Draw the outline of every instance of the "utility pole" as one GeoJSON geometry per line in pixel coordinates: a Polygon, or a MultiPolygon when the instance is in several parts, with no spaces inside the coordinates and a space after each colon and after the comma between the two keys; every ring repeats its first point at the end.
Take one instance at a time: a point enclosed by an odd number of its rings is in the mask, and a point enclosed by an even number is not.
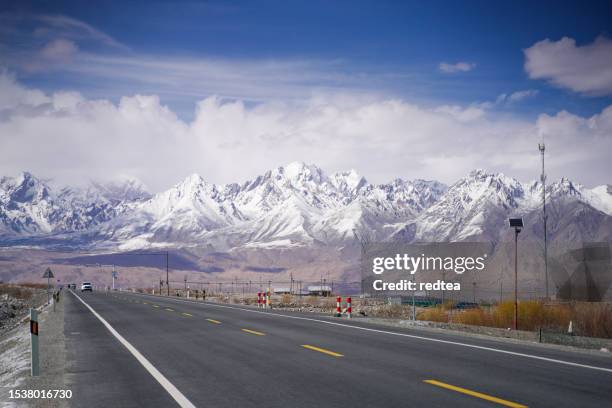
{"type": "MultiPolygon", "coordinates": [[[[444,305],[445,301],[445,291],[444,287],[446,286],[443,286],[442,293],[442,305],[444,305]]],[[[444,270],[442,271],[443,281],[446,282],[446,271],[444,270]]]]}
{"type": "MultiPolygon", "coordinates": [[[[364,258],[369,245],[371,241],[369,234],[358,234],[357,230],[353,229],[352,231],[355,238],[359,243],[361,248],[361,261],[364,262],[364,258]]],[[[363,271],[360,271],[361,279],[361,296],[365,296],[365,284],[364,280],[363,271]]]]}
{"type": "MultiPolygon", "coordinates": [[[[416,308],[415,297],[415,293],[416,289],[414,288],[413,288],[412,293],[412,320],[415,321],[416,321],[416,308]]],[[[415,279],[413,281],[411,277],[410,283],[415,282],[416,285],[415,279]]]]}
{"type": "Polygon", "coordinates": [[[114,264],[113,263],[112,280],[112,289],[114,292],[115,288],[115,280],[117,277],[116,268],[114,264]]]}
{"type": "Polygon", "coordinates": [[[545,159],[545,144],[541,142],[538,146],[541,155],[542,165],[541,181],[542,185],[543,214],[544,241],[544,256],[545,278],[545,296],[548,301],[549,297],[549,281],[548,277],[547,256],[547,225],[546,202],[546,188],[545,159]]]}
{"type": "Polygon", "coordinates": [[[170,296],[169,274],[169,251],[166,251],[166,278],[167,292],[167,296],[170,296]]]}
{"type": "Polygon", "coordinates": [[[510,218],[509,223],[511,228],[514,228],[515,236],[515,256],[514,297],[514,329],[518,331],[518,236],[524,226],[522,218],[510,218]]]}
{"type": "Polygon", "coordinates": [[[517,274],[518,252],[518,235],[520,231],[519,229],[515,229],[515,269],[514,302],[514,329],[518,331],[518,281],[517,274]]]}

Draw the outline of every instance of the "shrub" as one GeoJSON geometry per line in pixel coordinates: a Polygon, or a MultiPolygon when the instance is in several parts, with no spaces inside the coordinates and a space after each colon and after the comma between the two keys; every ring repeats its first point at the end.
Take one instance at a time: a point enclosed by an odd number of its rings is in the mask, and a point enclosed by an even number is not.
{"type": "Polygon", "coordinates": [[[608,303],[576,303],[572,309],[570,316],[571,320],[574,322],[576,334],[586,336],[606,338],[612,338],[612,305],[608,303]]]}
{"type": "Polygon", "coordinates": [[[445,311],[443,306],[437,306],[435,307],[427,308],[417,314],[417,320],[421,320],[439,322],[443,322],[448,323],[448,313],[445,311]]]}

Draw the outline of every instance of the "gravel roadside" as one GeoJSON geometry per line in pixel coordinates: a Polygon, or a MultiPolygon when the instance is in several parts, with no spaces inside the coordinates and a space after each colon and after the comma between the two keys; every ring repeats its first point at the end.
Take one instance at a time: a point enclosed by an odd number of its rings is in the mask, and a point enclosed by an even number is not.
{"type": "Polygon", "coordinates": [[[45,307],[39,314],[39,339],[40,361],[40,377],[30,377],[30,347],[29,324],[22,324],[3,336],[4,340],[0,342],[0,361],[7,362],[11,365],[7,370],[5,382],[0,369],[0,380],[7,384],[3,389],[4,395],[0,396],[0,407],[69,407],[69,400],[35,399],[15,401],[7,401],[8,389],[31,390],[66,390],[64,379],[65,375],[65,362],[66,358],[64,332],[64,304],[63,299],[57,304],[54,311],[52,306],[45,307]],[[6,343],[6,347],[2,347],[6,343]]]}

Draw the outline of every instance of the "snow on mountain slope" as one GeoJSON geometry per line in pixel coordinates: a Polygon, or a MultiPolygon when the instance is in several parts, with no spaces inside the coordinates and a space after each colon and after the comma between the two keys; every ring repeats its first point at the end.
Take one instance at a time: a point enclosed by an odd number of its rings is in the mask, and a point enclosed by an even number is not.
{"type": "Polygon", "coordinates": [[[488,173],[483,170],[475,170],[451,186],[438,202],[428,208],[415,221],[417,226],[416,237],[422,241],[453,240],[462,240],[468,237],[481,234],[487,231],[487,224],[503,225],[503,219],[507,214],[518,211],[522,204],[530,201],[522,185],[516,180],[501,174],[488,173]]]}
{"type": "Polygon", "coordinates": [[[147,193],[133,181],[111,184],[93,184],[85,189],[57,188],[47,182],[41,180],[26,171],[13,178],[4,176],[0,181],[0,232],[4,235],[22,235],[45,234],[83,231],[96,226],[112,219],[122,210],[124,203],[133,201],[136,197],[147,197],[147,193]]]}
{"type": "Polygon", "coordinates": [[[309,245],[315,242],[334,243],[352,239],[352,230],[364,228],[375,229],[379,224],[412,218],[435,200],[446,188],[438,182],[406,182],[398,180],[386,185],[371,185],[353,170],[328,176],[316,166],[296,162],[273,170],[242,184],[211,185],[196,174],[170,189],[142,202],[113,222],[101,227],[101,233],[114,241],[180,243],[191,245],[206,242],[225,247],[267,245],[271,242],[283,242],[292,245],[309,245]]]}
{"type": "Polygon", "coordinates": [[[51,232],[53,229],[49,219],[54,210],[50,196],[48,186],[27,172],[24,172],[14,178],[4,177],[0,180],[0,218],[3,228],[7,233],[12,231],[25,234],[38,232],[45,233],[51,232]]]}
{"type": "MultiPolygon", "coordinates": [[[[438,202],[426,209],[412,222],[400,229],[397,234],[407,236],[412,240],[425,241],[457,241],[471,239],[487,239],[495,241],[505,232],[508,217],[534,215],[530,218],[536,223],[541,222],[542,201],[542,184],[538,181],[522,185],[519,181],[501,174],[488,173],[482,170],[476,170],[450,187],[438,202]],[[415,231],[411,235],[406,232],[409,226],[415,231]]],[[[550,232],[554,230],[555,225],[568,225],[572,222],[569,218],[577,205],[610,214],[610,194],[600,187],[590,190],[572,182],[565,177],[546,186],[550,232]]],[[[581,219],[584,228],[589,229],[588,220],[581,219]]],[[[580,229],[580,224],[573,227],[580,229]]]]}
{"type": "Polygon", "coordinates": [[[583,195],[588,203],[595,208],[600,211],[612,216],[612,185],[601,185],[589,190],[584,191],[583,195]]]}
{"type": "MultiPolygon", "coordinates": [[[[430,241],[464,240],[474,238],[497,240],[505,230],[508,216],[531,214],[535,223],[541,216],[541,185],[539,181],[523,184],[508,176],[476,170],[449,187],[434,181],[396,179],[389,183],[373,185],[353,170],[327,175],[317,166],[296,162],[273,170],[241,184],[215,185],[194,174],[167,190],[152,196],[135,180],[103,185],[94,183],[85,189],[57,188],[27,173],[0,180],[0,233],[3,241],[16,237],[55,237],[62,240],[67,233],[74,242],[92,246],[117,246],[128,249],[156,246],[211,246],[217,248],[329,245],[342,246],[354,239],[354,231],[366,231],[375,240],[430,241]]],[[[581,208],[585,225],[591,211],[601,211],[606,218],[612,214],[611,187],[601,186],[590,190],[565,179],[547,185],[547,199],[550,205],[551,223],[568,224],[563,211],[574,213],[581,208]]]]}

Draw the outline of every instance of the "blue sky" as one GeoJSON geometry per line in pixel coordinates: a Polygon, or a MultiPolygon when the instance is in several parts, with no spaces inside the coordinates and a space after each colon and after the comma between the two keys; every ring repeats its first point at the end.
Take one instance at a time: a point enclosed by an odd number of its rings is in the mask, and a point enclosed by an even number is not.
{"type": "MultiPolygon", "coordinates": [[[[449,183],[473,167],[483,167],[525,179],[535,178],[538,155],[531,147],[544,137],[550,142],[551,176],[572,176],[590,185],[608,182],[609,166],[601,151],[609,150],[612,110],[612,1],[516,1],[502,2],[480,1],[378,2],[311,1],[205,2],[98,1],[95,6],[83,1],[4,1],[0,7],[0,85],[5,98],[0,97],[0,142],[18,138],[32,144],[42,137],[36,126],[44,126],[48,139],[80,159],[89,142],[77,148],[67,134],[76,133],[106,138],[106,145],[97,147],[106,155],[119,156],[116,175],[94,158],[82,159],[82,166],[53,163],[44,149],[38,162],[32,155],[5,159],[0,172],[5,173],[27,168],[65,179],[82,170],[94,176],[125,175],[152,179],[148,182],[159,187],[194,171],[214,181],[233,181],[293,160],[313,161],[331,171],[352,167],[378,182],[394,177],[436,178],[449,183]],[[170,142],[183,165],[172,174],[155,175],[139,157],[112,150],[109,135],[98,135],[106,125],[117,138],[134,138],[136,146],[165,145],[155,154],[150,146],[150,156],[167,154],[170,142]],[[216,157],[243,158],[241,167],[207,166],[200,157],[212,154],[216,157]],[[512,154],[527,157],[519,162],[496,156],[495,150],[502,141],[512,141],[512,154]],[[440,146],[453,146],[459,138],[469,149],[460,152],[440,146]],[[407,159],[400,154],[402,146],[420,156],[407,159]],[[254,159],[251,152],[262,144],[268,149],[254,159]],[[379,146],[380,161],[372,161],[370,152],[379,146]],[[144,134],[161,133],[154,143],[144,134]],[[196,152],[190,160],[184,160],[185,150],[196,152]],[[472,152],[477,145],[481,156],[472,152]]],[[[17,142],[3,146],[7,152],[23,148],[17,142]]]]}
{"type": "MultiPolygon", "coordinates": [[[[565,36],[575,39],[578,44],[590,43],[598,36],[611,36],[612,2],[514,1],[505,3],[485,1],[377,2],[290,1],[236,2],[102,2],[103,6],[93,7],[86,2],[45,1],[37,2],[17,1],[3,6],[4,12],[30,14],[64,15],[87,23],[126,46],[126,50],[119,50],[99,42],[84,42],[78,46],[83,51],[106,54],[218,58],[230,61],[258,60],[311,61],[324,65],[325,71],[348,79],[320,79],[310,85],[357,88],[428,103],[475,103],[494,100],[498,95],[526,89],[539,90],[538,97],[513,106],[510,110],[528,115],[535,111],[553,113],[563,108],[582,115],[598,112],[611,101],[609,96],[586,98],[551,86],[544,81],[529,80],[525,72],[523,50],[544,39],[558,40],[565,36]],[[465,61],[475,64],[474,70],[456,75],[443,74],[438,68],[441,62],[455,63],[465,61]]],[[[113,84],[114,76],[96,77],[97,86],[61,71],[49,73],[20,73],[24,82],[49,90],[65,87],[78,89],[86,95],[115,98],[124,93],[156,91],[153,86],[136,83],[113,84]]],[[[165,91],[157,92],[184,116],[190,116],[194,100],[209,95],[203,90],[195,95],[175,95],[165,91]]],[[[244,94],[245,99],[258,100],[261,96],[244,94]]]]}

